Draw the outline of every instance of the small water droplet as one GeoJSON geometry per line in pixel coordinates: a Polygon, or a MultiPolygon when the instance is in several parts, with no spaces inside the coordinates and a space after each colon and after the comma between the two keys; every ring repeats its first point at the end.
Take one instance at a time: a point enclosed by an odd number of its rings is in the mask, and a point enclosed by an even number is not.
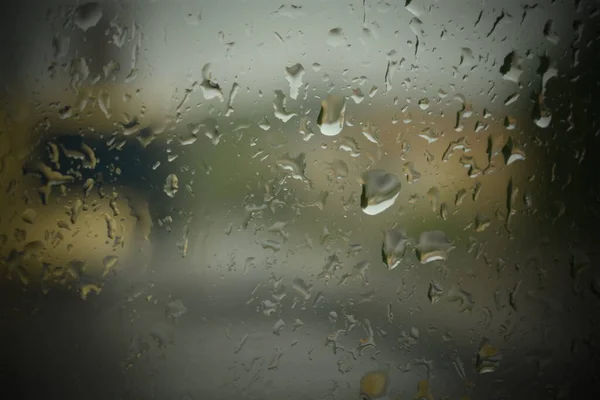
{"type": "Polygon", "coordinates": [[[179,189],[179,181],[178,177],[174,174],[171,174],[167,176],[164,187],[163,186],[164,191],[169,197],[173,198],[178,191],[179,189]]]}

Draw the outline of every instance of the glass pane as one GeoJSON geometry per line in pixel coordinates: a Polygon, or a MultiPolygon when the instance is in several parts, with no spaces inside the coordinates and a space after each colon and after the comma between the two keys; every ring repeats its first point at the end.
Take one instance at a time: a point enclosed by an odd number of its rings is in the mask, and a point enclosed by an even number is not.
{"type": "Polygon", "coordinates": [[[295,4],[267,1],[12,1],[2,14],[0,138],[0,331],[4,386],[18,398],[159,399],[567,399],[595,392],[600,279],[597,226],[600,217],[598,167],[595,153],[600,123],[597,103],[600,6],[594,1],[338,1],[306,0],[295,4]]]}

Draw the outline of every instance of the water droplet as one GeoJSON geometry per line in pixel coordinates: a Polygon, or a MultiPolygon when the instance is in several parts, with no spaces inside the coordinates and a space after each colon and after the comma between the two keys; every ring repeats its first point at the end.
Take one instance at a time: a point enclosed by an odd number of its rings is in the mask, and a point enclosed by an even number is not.
{"type": "Polygon", "coordinates": [[[476,365],[477,372],[481,374],[493,372],[497,369],[502,358],[502,355],[499,350],[493,347],[485,340],[484,340],[477,354],[476,365]]]}
{"type": "Polygon", "coordinates": [[[327,163],[330,176],[332,176],[334,180],[339,180],[347,178],[349,172],[349,168],[346,162],[337,159],[329,163],[327,163]]]}
{"type": "Polygon", "coordinates": [[[238,343],[235,349],[234,350],[234,354],[236,354],[240,352],[244,346],[248,339],[249,335],[247,333],[245,334],[244,334],[238,343]]]}
{"type": "Polygon", "coordinates": [[[455,206],[460,206],[463,202],[467,194],[467,190],[463,188],[458,191],[455,198],[455,206]]]}
{"type": "Polygon", "coordinates": [[[420,137],[426,140],[430,144],[437,141],[439,139],[440,135],[434,128],[428,127],[422,130],[418,135],[420,137]]]}
{"type": "Polygon", "coordinates": [[[305,173],[306,166],[305,157],[305,153],[301,153],[297,156],[293,157],[288,154],[278,160],[277,160],[276,164],[283,170],[290,173],[289,174],[292,178],[306,182],[310,182],[305,173]]]}
{"type": "Polygon", "coordinates": [[[454,248],[453,244],[448,239],[446,235],[443,231],[429,231],[421,233],[418,244],[416,246],[418,260],[423,264],[438,260],[446,260],[450,251],[454,248]]]}
{"type": "Polygon", "coordinates": [[[534,110],[533,115],[534,122],[538,127],[542,128],[546,128],[549,126],[552,119],[552,114],[550,110],[545,106],[544,99],[543,95],[540,94],[534,110]]]}
{"type": "Polygon", "coordinates": [[[554,31],[553,26],[553,20],[548,20],[545,25],[543,30],[544,36],[549,42],[556,45],[559,42],[560,38],[558,34],[554,31]]]}
{"type": "Polygon", "coordinates": [[[337,47],[342,46],[346,44],[346,39],[343,32],[342,28],[336,28],[329,30],[327,37],[327,41],[326,39],[327,44],[333,47],[337,47]]]}
{"type": "Polygon", "coordinates": [[[423,37],[425,34],[423,23],[419,18],[415,17],[414,17],[409,21],[409,26],[414,35],[418,37],[423,37]]]}
{"type": "Polygon", "coordinates": [[[516,93],[514,93],[507,97],[504,103],[505,106],[507,106],[516,102],[518,99],[520,95],[518,92],[516,93]]]}
{"type": "Polygon", "coordinates": [[[111,99],[108,93],[104,90],[103,90],[99,92],[97,99],[98,105],[103,113],[107,119],[111,119],[111,99]]]}
{"type": "Polygon", "coordinates": [[[224,96],[221,87],[216,83],[212,79],[211,63],[204,64],[202,71],[203,82],[199,85],[204,96],[205,100],[210,100],[214,98],[218,98],[222,103],[224,100],[224,96]]]}
{"type": "Polygon", "coordinates": [[[306,283],[303,279],[299,278],[295,278],[292,285],[292,288],[297,291],[304,300],[308,300],[311,297],[313,285],[309,284],[306,283]]]}
{"type": "Polygon", "coordinates": [[[85,31],[96,26],[100,20],[102,16],[102,10],[99,4],[95,2],[90,2],[79,5],[76,9],[73,15],[73,21],[75,25],[85,32],[85,31]]]}
{"type": "Polygon", "coordinates": [[[273,102],[274,112],[276,118],[280,119],[284,123],[288,121],[293,117],[297,115],[296,113],[286,111],[286,97],[284,93],[280,90],[275,90],[275,98],[273,102]]]}
{"type": "Polygon", "coordinates": [[[293,325],[292,330],[294,332],[304,326],[304,322],[297,318],[296,318],[293,325]]]}
{"type": "Polygon", "coordinates": [[[70,209],[70,219],[72,224],[76,224],[77,221],[81,211],[83,208],[83,203],[80,199],[76,199],[70,209]]]}
{"type": "Polygon", "coordinates": [[[352,89],[352,93],[353,93],[351,97],[354,101],[356,104],[360,104],[364,99],[364,97],[365,97],[360,88],[354,88],[356,89],[352,89]]]}
{"type": "Polygon", "coordinates": [[[363,127],[362,132],[363,136],[372,143],[379,145],[379,129],[369,122],[363,127]]]}
{"type": "Polygon", "coordinates": [[[516,118],[515,118],[511,116],[507,116],[504,121],[504,125],[507,130],[514,130],[516,127],[517,122],[516,118]]]}
{"type": "Polygon", "coordinates": [[[393,205],[400,192],[401,186],[399,178],[395,175],[380,169],[375,169],[363,173],[360,182],[362,186],[361,205],[362,211],[368,215],[375,215],[384,211],[393,205]]]}
{"type": "Polygon", "coordinates": [[[448,218],[448,208],[446,202],[443,202],[440,207],[440,215],[443,220],[447,220],[448,218]]]}
{"type": "Polygon", "coordinates": [[[115,239],[116,233],[116,223],[115,219],[111,216],[107,214],[104,214],[105,221],[107,226],[107,235],[109,239],[115,239]]]}
{"type": "Polygon", "coordinates": [[[472,67],[477,64],[476,63],[475,58],[471,49],[466,47],[462,47],[461,50],[460,64],[458,65],[461,67],[472,67]]]}
{"type": "Polygon", "coordinates": [[[287,73],[286,78],[289,84],[290,92],[290,98],[297,99],[298,95],[299,89],[302,85],[302,80],[305,73],[305,68],[300,64],[298,63],[290,67],[286,67],[286,71],[287,73]]]}
{"type": "Polygon", "coordinates": [[[365,283],[368,283],[367,272],[370,266],[370,262],[366,260],[363,260],[359,262],[353,267],[354,274],[358,275],[365,283]]]}
{"type": "Polygon", "coordinates": [[[115,268],[118,263],[119,259],[117,256],[113,255],[108,255],[103,258],[103,264],[104,268],[103,275],[105,277],[115,268]]]}
{"type": "Polygon", "coordinates": [[[506,56],[503,64],[500,69],[500,73],[502,74],[504,80],[508,80],[518,84],[521,73],[522,75],[523,69],[521,66],[522,61],[520,57],[513,51],[506,56]]]}
{"type": "Polygon", "coordinates": [[[423,380],[417,383],[417,392],[414,397],[414,399],[419,400],[431,400],[433,399],[429,386],[430,386],[428,380],[423,380]]]}
{"type": "Polygon", "coordinates": [[[434,304],[438,302],[443,294],[443,288],[437,283],[433,281],[431,281],[429,287],[427,295],[431,303],[434,304]]]}
{"type": "Polygon", "coordinates": [[[179,189],[179,181],[178,177],[174,174],[171,174],[167,176],[164,187],[163,186],[164,191],[169,197],[173,198],[178,191],[179,189]]]}
{"type": "Polygon", "coordinates": [[[430,104],[430,103],[429,99],[425,98],[423,98],[419,100],[418,104],[420,109],[422,110],[426,110],[429,108],[430,104]]]}
{"type": "Polygon", "coordinates": [[[340,150],[347,152],[349,152],[351,157],[359,157],[361,154],[361,150],[355,139],[350,137],[344,137],[341,141],[339,147],[340,150]]]}
{"type": "Polygon", "coordinates": [[[271,127],[271,125],[266,116],[258,123],[259,127],[265,131],[268,131],[271,127]]]}
{"type": "Polygon", "coordinates": [[[372,371],[367,373],[361,378],[360,383],[360,393],[361,399],[373,399],[381,397],[387,395],[390,383],[389,375],[387,371],[379,370],[377,371],[372,371]]]}
{"type": "Polygon", "coordinates": [[[414,16],[419,17],[426,12],[422,5],[418,3],[421,1],[407,0],[405,2],[405,9],[412,13],[414,16]]]}
{"type": "Polygon", "coordinates": [[[274,355],[272,356],[271,360],[268,365],[268,370],[274,370],[278,369],[279,365],[280,358],[281,358],[283,354],[277,347],[274,351],[274,355]]]}
{"type": "Polygon", "coordinates": [[[25,222],[29,224],[35,224],[36,218],[37,218],[37,214],[35,210],[29,208],[25,210],[24,210],[21,215],[21,219],[25,222]]]}
{"type": "Polygon", "coordinates": [[[83,187],[84,199],[87,199],[89,196],[93,188],[95,183],[94,179],[90,178],[89,178],[84,182],[83,187]]]}
{"type": "Polygon", "coordinates": [[[474,301],[472,299],[472,295],[468,292],[454,285],[448,292],[448,300],[452,302],[460,302],[460,312],[471,311],[474,305],[474,301]]]}
{"type": "Polygon", "coordinates": [[[433,187],[428,190],[427,195],[428,198],[430,202],[432,209],[433,212],[438,212],[440,194],[439,190],[437,187],[433,187]]]}
{"type": "Polygon", "coordinates": [[[321,108],[317,119],[317,123],[323,135],[328,136],[333,136],[337,135],[342,131],[344,124],[346,105],[345,98],[338,95],[330,94],[326,99],[321,102],[321,108]]]}
{"type": "Polygon", "coordinates": [[[277,241],[270,239],[266,239],[268,240],[263,240],[261,243],[262,248],[265,249],[270,249],[274,251],[275,252],[279,251],[281,248],[281,243],[280,243],[277,241]]]}
{"type": "Polygon", "coordinates": [[[406,235],[406,230],[402,228],[393,228],[385,232],[384,237],[382,250],[383,260],[388,267],[389,270],[396,268],[400,263],[405,254],[406,246],[409,241],[406,235]]]}
{"type": "Polygon", "coordinates": [[[406,162],[403,166],[403,172],[406,176],[408,183],[413,184],[419,181],[421,177],[421,173],[420,173],[415,169],[414,164],[415,163],[408,161],[410,162],[406,162]]]}
{"type": "Polygon", "coordinates": [[[168,318],[175,319],[179,318],[187,312],[187,308],[184,304],[182,300],[178,299],[168,302],[166,312],[168,318]]]}
{"type": "Polygon", "coordinates": [[[507,166],[517,161],[522,161],[526,159],[525,152],[517,147],[511,136],[503,148],[502,151],[503,157],[504,155],[505,162],[507,166]]]}
{"type": "Polygon", "coordinates": [[[286,326],[285,322],[281,319],[278,319],[275,323],[272,329],[272,333],[277,336],[280,336],[281,332],[285,327],[286,326]]]}

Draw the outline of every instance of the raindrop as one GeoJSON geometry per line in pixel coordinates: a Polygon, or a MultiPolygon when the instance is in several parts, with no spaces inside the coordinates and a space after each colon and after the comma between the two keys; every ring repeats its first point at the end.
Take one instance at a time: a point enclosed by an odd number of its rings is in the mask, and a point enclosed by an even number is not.
{"type": "Polygon", "coordinates": [[[24,210],[21,215],[21,219],[25,222],[29,224],[35,224],[37,216],[37,215],[36,211],[30,208],[29,208],[25,210],[24,210]]]}
{"type": "Polygon", "coordinates": [[[293,281],[292,287],[304,300],[308,300],[311,297],[313,285],[309,284],[306,283],[303,279],[299,278],[295,278],[293,281]]]}
{"type": "Polygon", "coordinates": [[[402,228],[393,228],[385,232],[384,237],[382,250],[383,262],[387,265],[389,270],[396,268],[400,263],[405,254],[406,246],[409,241],[406,235],[406,230],[402,228]]]}
{"type": "Polygon", "coordinates": [[[516,127],[517,122],[516,118],[515,118],[511,116],[507,116],[504,121],[504,125],[507,130],[514,130],[516,127]]]}
{"type": "Polygon", "coordinates": [[[317,123],[323,135],[328,136],[334,136],[339,134],[342,130],[344,124],[346,105],[344,98],[338,95],[330,94],[326,99],[321,102],[321,108],[317,119],[317,123]]]}
{"type": "Polygon", "coordinates": [[[70,215],[70,219],[72,224],[76,224],[77,221],[81,211],[83,208],[83,203],[80,199],[76,199],[73,204],[71,208],[69,213],[70,215]]]}
{"type": "Polygon", "coordinates": [[[214,98],[218,98],[221,102],[224,101],[224,96],[221,87],[217,83],[212,80],[211,63],[204,64],[202,71],[203,82],[199,85],[202,91],[205,100],[210,100],[214,98]]]}
{"type": "Polygon", "coordinates": [[[420,109],[423,110],[427,110],[429,107],[430,106],[430,102],[428,98],[423,98],[419,100],[418,104],[420,109]]]}
{"type": "Polygon", "coordinates": [[[281,335],[281,331],[285,328],[286,324],[285,323],[282,319],[278,319],[275,323],[272,329],[272,333],[277,336],[279,336],[281,335]]]}
{"type": "Polygon", "coordinates": [[[346,44],[346,39],[343,32],[342,28],[334,28],[330,30],[329,30],[326,42],[327,42],[327,44],[333,47],[338,47],[346,44]]]}
{"type": "Polygon", "coordinates": [[[305,158],[305,153],[301,153],[297,156],[293,157],[288,154],[278,160],[277,160],[276,164],[283,170],[290,173],[289,174],[292,178],[306,182],[310,182],[309,181],[305,174],[306,165],[305,158]]]}
{"type": "Polygon", "coordinates": [[[118,263],[119,259],[117,256],[113,255],[108,255],[103,258],[103,268],[104,266],[103,276],[106,277],[110,272],[114,270],[114,269],[118,263]]]}
{"type": "Polygon", "coordinates": [[[554,31],[553,26],[553,20],[548,20],[545,25],[543,30],[544,36],[549,42],[556,45],[559,42],[560,38],[558,34],[554,31]]]}
{"type": "Polygon", "coordinates": [[[179,189],[179,182],[178,178],[175,174],[171,174],[167,176],[167,177],[163,188],[165,193],[170,197],[173,198],[178,191],[179,189]]]}
{"type": "Polygon", "coordinates": [[[98,95],[97,100],[99,106],[101,110],[107,119],[111,119],[111,99],[109,95],[106,91],[102,90],[98,95]]]}
{"type": "Polygon", "coordinates": [[[438,302],[443,294],[443,290],[441,286],[437,283],[431,280],[427,294],[428,298],[432,304],[434,304],[438,302]]]}
{"type": "Polygon", "coordinates": [[[514,93],[507,97],[504,103],[505,106],[512,104],[517,101],[519,97],[519,93],[514,93]]]}
{"type": "Polygon", "coordinates": [[[187,312],[187,308],[184,304],[182,300],[178,299],[171,301],[167,306],[166,313],[168,318],[175,319],[179,318],[187,312]]]}
{"type": "Polygon", "coordinates": [[[422,130],[418,135],[420,137],[426,140],[430,144],[436,142],[440,137],[440,133],[439,133],[431,127],[427,127],[422,130]]]}
{"type": "Polygon", "coordinates": [[[360,182],[362,186],[361,205],[362,211],[368,215],[375,215],[384,211],[393,205],[400,192],[401,186],[400,181],[397,176],[380,169],[375,169],[363,173],[360,182]]]}
{"type": "Polygon", "coordinates": [[[534,122],[538,127],[542,128],[546,128],[549,126],[552,119],[552,114],[550,110],[546,107],[544,103],[544,99],[542,94],[538,95],[538,100],[534,109],[533,116],[534,122]]]}
{"type": "Polygon", "coordinates": [[[75,25],[85,32],[85,31],[96,26],[100,20],[102,16],[102,10],[99,4],[95,2],[90,2],[79,5],[75,10],[73,17],[73,21],[75,25]]]}
{"type": "Polygon", "coordinates": [[[107,230],[107,235],[109,239],[115,239],[116,235],[116,223],[115,219],[111,216],[107,214],[104,214],[107,230]]]}
{"type": "Polygon", "coordinates": [[[451,302],[460,302],[460,312],[471,311],[474,305],[474,301],[472,299],[472,294],[456,286],[453,286],[448,292],[448,300],[451,302]]]}
{"type": "Polygon", "coordinates": [[[521,66],[522,59],[513,51],[506,56],[503,64],[500,69],[500,73],[502,74],[504,80],[508,80],[518,84],[521,73],[522,74],[523,70],[521,66]]]}
{"type": "Polygon", "coordinates": [[[522,161],[526,159],[525,152],[517,147],[512,138],[509,139],[503,148],[502,153],[504,157],[505,162],[507,166],[517,161],[522,161]]]}
{"type": "Polygon", "coordinates": [[[280,90],[275,90],[275,98],[273,102],[274,113],[276,118],[280,119],[284,123],[288,121],[293,117],[297,115],[296,113],[286,111],[286,97],[284,93],[280,90]]]}
{"type": "Polygon", "coordinates": [[[466,47],[462,47],[461,50],[460,64],[458,65],[461,67],[472,67],[476,64],[475,59],[475,58],[471,49],[466,47]]]}
{"type": "Polygon", "coordinates": [[[298,95],[299,89],[302,85],[302,80],[305,73],[305,68],[300,64],[298,63],[290,67],[286,67],[286,71],[287,73],[286,78],[289,84],[290,92],[290,98],[297,99],[298,95]]]}
{"type": "Polygon", "coordinates": [[[502,355],[499,350],[493,347],[485,340],[484,340],[477,354],[476,363],[476,369],[479,374],[481,374],[493,372],[497,369],[502,358],[502,355]]]}
{"type": "Polygon", "coordinates": [[[454,248],[453,244],[448,239],[446,235],[443,231],[430,231],[421,233],[418,244],[416,246],[418,260],[423,264],[438,260],[446,260],[450,251],[454,248]]]}

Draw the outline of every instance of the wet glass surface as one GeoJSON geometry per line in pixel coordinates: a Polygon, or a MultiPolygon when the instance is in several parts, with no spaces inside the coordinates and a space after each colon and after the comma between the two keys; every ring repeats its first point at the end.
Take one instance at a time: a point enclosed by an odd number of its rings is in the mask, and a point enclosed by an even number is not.
{"type": "Polygon", "coordinates": [[[597,228],[600,217],[599,164],[595,155],[600,131],[598,75],[600,6],[594,1],[499,2],[422,0],[404,1],[303,1],[296,4],[267,1],[181,1],[21,2],[6,7],[0,28],[5,54],[1,61],[0,154],[0,331],[3,388],[21,398],[176,399],[566,399],[595,393],[600,277],[597,228]]]}

